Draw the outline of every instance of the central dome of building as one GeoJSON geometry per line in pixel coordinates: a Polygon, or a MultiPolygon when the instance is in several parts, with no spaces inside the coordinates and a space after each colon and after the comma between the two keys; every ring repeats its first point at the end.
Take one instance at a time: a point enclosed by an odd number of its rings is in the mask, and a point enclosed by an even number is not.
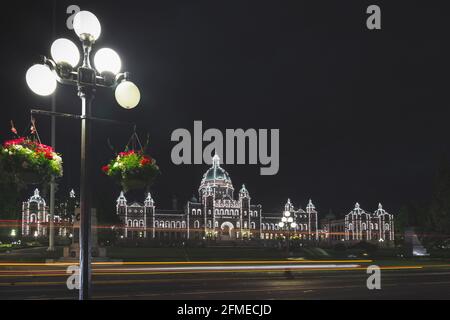
{"type": "Polygon", "coordinates": [[[206,192],[212,192],[218,197],[227,197],[232,198],[234,189],[232,183],[231,179],[227,171],[223,169],[220,165],[220,159],[218,155],[215,155],[212,159],[212,166],[207,170],[203,176],[199,189],[199,193],[201,198],[206,192]]]}

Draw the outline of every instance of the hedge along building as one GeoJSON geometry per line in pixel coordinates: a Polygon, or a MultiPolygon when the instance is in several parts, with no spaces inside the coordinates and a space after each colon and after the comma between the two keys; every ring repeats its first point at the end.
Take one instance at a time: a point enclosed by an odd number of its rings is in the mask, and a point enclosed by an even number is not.
{"type": "MultiPolygon", "coordinates": [[[[243,184],[236,198],[234,194],[235,190],[228,172],[221,167],[219,158],[216,154],[212,160],[212,165],[204,174],[198,190],[199,199],[194,197],[188,202],[183,210],[163,210],[157,209],[150,193],[147,194],[143,204],[136,202],[129,204],[123,192],[121,192],[117,200],[116,212],[121,220],[121,238],[130,239],[148,238],[166,240],[197,239],[239,240],[248,239],[273,239],[285,235],[286,231],[280,230],[278,225],[284,212],[263,214],[261,204],[253,204],[250,193],[243,184]]],[[[300,209],[295,209],[289,199],[285,206],[283,211],[290,211],[297,225],[296,229],[290,231],[290,235],[307,240],[318,240],[318,228],[317,211],[310,200],[306,210],[300,209]]]]}

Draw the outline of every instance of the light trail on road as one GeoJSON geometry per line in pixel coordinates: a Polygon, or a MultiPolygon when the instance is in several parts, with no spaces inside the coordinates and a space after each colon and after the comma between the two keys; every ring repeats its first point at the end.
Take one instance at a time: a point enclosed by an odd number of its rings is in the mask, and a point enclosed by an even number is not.
{"type": "MultiPolygon", "coordinates": [[[[374,261],[366,259],[364,260],[253,260],[236,260],[214,261],[139,261],[116,261],[94,262],[93,261],[92,266],[101,265],[105,266],[110,265],[176,265],[221,264],[265,264],[269,263],[274,264],[280,264],[287,263],[291,264],[320,263],[370,263],[374,261]]],[[[16,266],[20,267],[25,266],[64,266],[77,265],[78,261],[68,262],[39,262],[35,263],[27,262],[1,262],[0,267],[7,267],[16,266]]]]}

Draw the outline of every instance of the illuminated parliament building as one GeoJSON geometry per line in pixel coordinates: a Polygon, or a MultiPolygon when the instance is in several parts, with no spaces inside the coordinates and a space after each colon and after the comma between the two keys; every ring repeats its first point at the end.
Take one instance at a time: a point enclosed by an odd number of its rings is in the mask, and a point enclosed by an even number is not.
{"type": "MultiPolygon", "coordinates": [[[[129,203],[122,191],[117,200],[116,212],[123,224],[121,238],[184,239],[206,239],[229,240],[258,239],[275,239],[285,234],[286,230],[280,230],[278,225],[281,220],[281,212],[277,214],[262,213],[262,206],[253,200],[247,188],[243,184],[235,196],[235,190],[228,172],[220,166],[220,159],[217,155],[212,158],[212,165],[204,174],[198,190],[198,199],[194,197],[187,202],[183,210],[164,210],[158,209],[150,193],[146,195],[143,204],[136,202],[129,203]]],[[[290,211],[293,218],[297,225],[295,229],[290,231],[290,235],[303,239],[318,240],[318,215],[311,200],[305,210],[301,209],[296,210],[288,198],[283,211],[290,211]]]]}
{"type": "MultiPolygon", "coordinates": [[[[116,212],[121,223],[114,228],[118,233],[117,237],[123,241],[148,240],[170,241],[199,240],[213,239],[218,240],[242,240],[249,239],[268,240],[288,237],[301,240],[333,244],[344,242],[349,244],[364,241],[394,243],[394,216],[386,211],[381,205],[373,212],[364,211],[357,202],[350,212],[340,218],[329,214],[319,219],[315,206],[310,199],[305,209],[295,207],[289,198],[277,213],[262,212],[262,206],[252,198],[249,191],[244,184],[236,193],[229,174],[220,164],[220,159],[217,155],[212,158],[212,166],[203,174],[198,191],[198,198],[192,197],[181,210],[167,210],[158,208],[150,193],[145,194],[142,203],[128,200],[122,191],[116,201],[116,212]],[[288,211],[294,226],[288,230],[278,226],[282,218],[288,211]]],[[[22,205],[22,237],[48,237],[49,210],[44,199],[36,189],[31,197],[22,205]]],[[[55,228],[57,237],[73,236],[74,209],[78,204],[72,189],[68,199],[55,209],[55,228]]]]}

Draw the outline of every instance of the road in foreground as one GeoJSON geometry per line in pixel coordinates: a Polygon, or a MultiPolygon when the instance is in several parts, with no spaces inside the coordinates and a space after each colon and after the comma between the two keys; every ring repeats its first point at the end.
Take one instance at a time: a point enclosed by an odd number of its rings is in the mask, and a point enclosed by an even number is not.
{"type": "MultiPolygon", "coordinates": [[[[381,290],[368,290],[366,286],[367,276],[366,267],[377,262],[358,260],[351,261],[298,261],[294,262],[278,261],[228,262],[164,263],[136,262],[132,263],[99,263],[94,265],[93,278],[93,299],[181,299],[185,300],[226,299],[450,299],[450,264],[398,266],[383,266],[381,272],[381,290]]],[[[0,263],[0,299],[77,299],[77,290],[67,290],[66,282],[69,275],[66,272],[68,264],[13,263],[0,263]]]]}

